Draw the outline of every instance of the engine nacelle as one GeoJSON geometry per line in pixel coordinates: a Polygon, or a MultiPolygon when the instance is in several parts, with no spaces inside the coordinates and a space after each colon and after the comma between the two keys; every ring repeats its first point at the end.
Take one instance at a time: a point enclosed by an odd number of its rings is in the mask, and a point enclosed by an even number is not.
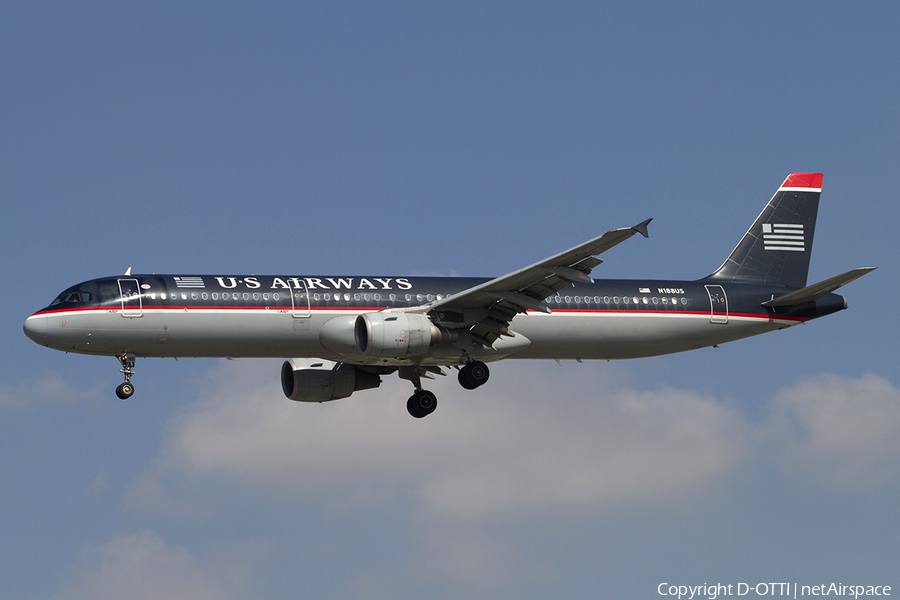
{"type": "Polygon", "coordinates": [[[455,341],[457,337],[456,333],[445,328],[437,326],[425,315],[410,313],[394,313],[379,312],[361,314],[356,319],[354,332],[357,351],[368,357],[401,358],[408,356],[422,355],[433,345],[455,341]]]}
{"type": "Polygon", "coordinates": [[[361,370],[350,364],[321,360],[293,359],[283,362],[281,373],[281,382],[285,396],[292,400],[306,402],[324,402],[348,397],[355,391],[380,387],[381,378],[376,374],[361,370]]]}

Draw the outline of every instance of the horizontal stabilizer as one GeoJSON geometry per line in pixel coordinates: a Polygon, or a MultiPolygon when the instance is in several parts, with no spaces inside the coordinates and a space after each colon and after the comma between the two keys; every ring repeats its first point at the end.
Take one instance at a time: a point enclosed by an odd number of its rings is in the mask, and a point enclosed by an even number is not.
{"type": "Polygon", "coordinates": [[[763,306],[770,307],[792,306],[816,300],[853,281],[874,270],[877,267],[868,267],[864,268],[857,268],[843,274],[835,276],[816,284],[814,284],[762,303],[763,306]]]}

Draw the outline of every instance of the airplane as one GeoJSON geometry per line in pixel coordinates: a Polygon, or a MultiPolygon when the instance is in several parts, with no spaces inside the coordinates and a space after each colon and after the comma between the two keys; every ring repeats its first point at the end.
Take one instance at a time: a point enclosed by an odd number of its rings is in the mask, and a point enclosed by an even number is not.
{"type": "Polygon", "coordinates": [[[596,257],[637,234],[647,237],[650,218],[632,227],[616,229],[521,269],[493,279],[457,277],[227,275],[132,275],[130,267],[124,275],[94,279],[65,289],[50,305],[35,312],[24,323],[25,334],[38,344],[66,352],[117,357],[125,380],[115,390],[121,400],[132,396],[136,357],[290,357],[281,366],[281,382],[285,396],[294,401],[323,402],[349,397],[354,392],[378,387],[385,375],[395,373],[415,385],[406,410],[418,419],[435,411],[438,398],[421,383],[455,366],[460,386],[471,391],[488,382],[488,363],[503,359],[623,359],[654,356],[708,347],[792,326],[848,308],[846,299],[833,291],[875,269],[861,267],[812,285],[806,284],[823,176],[819,173],[793,173],[789,175],[721,266],[709,276],[698,280],[595,280],[590,274],[602,261],[596,257]]]}

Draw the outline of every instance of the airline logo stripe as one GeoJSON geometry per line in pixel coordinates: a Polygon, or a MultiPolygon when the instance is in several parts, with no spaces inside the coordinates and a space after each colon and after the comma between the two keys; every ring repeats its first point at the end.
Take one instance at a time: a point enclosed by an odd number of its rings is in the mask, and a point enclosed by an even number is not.
{"type": "Polygon", "coordinates": [[[770,251],[797,251],[801,252],[805,250],[804,226],[801,224],[788,224],[766,223],[762,225],[763,235],[764,249],[770,251]]]}
{"type": "Polygon", "coordinates": [[[179,277],[174,277],[175,282],[177,288],[205,288],[205,284],[202,277],[186,277],[183,276],[179,277]]]}

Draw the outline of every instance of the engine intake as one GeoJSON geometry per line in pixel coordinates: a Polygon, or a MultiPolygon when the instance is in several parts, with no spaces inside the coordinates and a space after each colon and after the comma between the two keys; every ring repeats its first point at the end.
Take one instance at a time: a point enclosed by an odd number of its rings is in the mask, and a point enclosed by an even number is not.
{"type": "Polygon", "coordinates": [[[381,379],[377,374],[364,371],[350,364],[321,360],[293,359],[283,362],[281,373],[281,382],[285,396],[292,400],[304,402],[324,402],[348,397],[355,391],[380,387],[381,379]]]}
{"type": "Polygon", "coordinates": [[[399,358],[424,354],[431,346],[455,341],[458,336],[455,332],[436,325],[425,315],[410,313],[379,313],[363,313],[357,317],[354,331],[357,350],[365,356],[372,357],[399,358]]]}

